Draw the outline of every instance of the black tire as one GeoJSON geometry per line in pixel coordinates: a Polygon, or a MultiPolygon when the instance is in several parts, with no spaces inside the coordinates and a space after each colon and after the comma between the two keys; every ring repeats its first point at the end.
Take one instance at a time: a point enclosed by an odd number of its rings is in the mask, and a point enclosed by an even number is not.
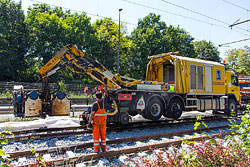
{"type": "Polygon", "coordinates": [[[236,117],[237,113],[237,105],[235,100],[231,98],[230,98],[228,102],[228,105],[226,111],[225,109],[225,113],[227,116],[231,116],[231,114],[234,114],[236,117]]]}
{"type": "Polygon", "coordinates": [[[162,115],[164,108],[162,103],[159,99],[155,98],[154,98],[150,100],[149,101],[147,105],[145,112],[144,110],[145,114],[143,114],[143,117],[147,119],[149,119],[155,121],[160,119],[162,115]]]}
{"type": "Polygon", "coordinates": [[[146,114],[147,113],[143,113],[141,114],[143,118],[148,119],[149,119],[146,114]]]}
{"type": "Polygon", "coordinates": [[[168,118],[172,118],[172,115],[168,109],[166,109],[163,114],[163,116],[168,118]]]}
{"type": "Polygon", "coordinates": [[[166,114],[168,114],[168,117],[175,119],[179,119],[177,118],[181,117],[183,109],[183,105],[181,101],[177,98],[175,98],[171,100],[168,107],[167,108],[166,114]]]}

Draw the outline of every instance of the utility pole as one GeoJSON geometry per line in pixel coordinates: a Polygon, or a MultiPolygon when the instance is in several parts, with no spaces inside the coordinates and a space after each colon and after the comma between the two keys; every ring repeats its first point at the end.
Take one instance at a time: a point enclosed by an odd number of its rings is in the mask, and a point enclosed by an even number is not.
{"type": "Polygon", "coordinates": [[[120,8],[119,11],[119,26],[118,39],[118,60],[117,69],[117,73],[119,73],[119,64],[120,50],[120,12],[124,9],[120,8]]]}

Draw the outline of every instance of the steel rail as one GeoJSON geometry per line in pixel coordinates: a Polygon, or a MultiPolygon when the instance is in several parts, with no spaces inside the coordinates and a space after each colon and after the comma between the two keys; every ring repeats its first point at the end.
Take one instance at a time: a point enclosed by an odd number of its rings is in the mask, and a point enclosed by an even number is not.
{"type": "MultiPolygon", "coordinates": [[[[138,124],[139,126],[136,126],[140,128],[140,126],[145,126],[147,125],[141,125],[142,123],[146,123],[151,125],[155,124],[158,125],[160,124],[165,125],[173,124],[177,122],[183,122],[183,123],[187,121],[187,123],[192,123],[195,121],[196,123],[197,119],[195,118],[187,118],[183,119],[173,119],[154,121],[134,122],[133,122],[127,125],[122,125],[117,128],[123,129],[126,128],[131,128],[129,127],[138,124]]],[[[31,133],[48,132],[55,131],[72,130],[82,129],[86,129],[86,126],[84,125],[82,126],[65,127],[49,128],[41,128],[33,129],[21,130],[13,131],[11,132],[15,135],[31,133]]],[[[210,117],[206,117],[199,121],[208,121],[225,120],[229,118],[227,117],[222,117],[214,116],[210,117]]]]}
{"type": "MultiPolygon", "coordinates": [[[[82,162],[89,161],[97,160],[101,158],[108,158],[115,157],[122,154],[129,154],[136,153],[139,151],[149,151],[156,148],[165,148],[172,145],[182,145],[180,144],[184,141],[201,141],[207,139],[222,137],[232,134],[231,132],[225,132],[227,133],[222,133],[210,135],[203,135],[200,137],[195,137],[188,139],[175,140],[161,143],[157,144],[147,145],[138,147],[130,148],[119,150],[109,151],[98,154],[91,154],[83,155],[67,158],[61,158],[54,160],[53,160],[46,162],[47,164],[52,165],[56,163],[60,163],[80,161],[82,162]]],[[[34,162],[33,164],[31,164],[19,166],[20,167],[36,165],[34,162]]],[[[121,141],[124,142],[124,139],[121,141]]],[[[203,131],[205,130],[204,128],[203,131]]]]}
{"type": "MultiPolygon", "coordinates": [[[[205,128],[194,130],[189,130],[173,132],[166,133],[160,134],[150,135],[134,137],[127,138],[123,138],[111,140],[107,140],[107,145],[112,145],[116,144],[125,143],[136,141],[142,141],[150,139],[155,139],[163,137],[179,136],[185,134],[191,134],[197,132],[201,132],[215,130],[228,128],[231,126],[227,125],[224,125],[226,126],[219,126],[215,127],[205,128]]],[[[60,152],[64,152],[70,150],[74,150],[86,148],[94,146],[92,142],[88,142],[86,143],[68,146],[58,147],[48,148],[50,149],[45,149],[35,150],[36,153],[45,153],[60,152]]],[[[21,156],[30,156],[33,154],[32,151],[28,150],[29,151],[23,151],[10,153],[6,153],[8,154],[10,158],[17,158],[21,156]]]]}
{"type": "MultiPolygon", "coordinates": [[[[49,137],[59,137],[73,135],[87,134],[92,133],[92,130],[76,130],[78,129],[82,129],[87,128],[84,126],[80,126],[82,127],[77,127],[59,128],[41,129],[37,129],[33,131],[29,131],[30,133],[39,132],[47,132],[63,130],[72,130],[74,131],[65,132],[49,133],[43,134],[39,134],[21,135],[19,136],[16,134],[22,134],[22,131],[17,132],[13,132],[13,134],[18,136],[11,137],[7,137],[8,140],[11,141],[25,141],[33,139],[39,139],[49,137]]],[[[200,122],[196,120],[191,119],[193,120],[186,122],[181,122],[184,121],[188,121],[186,120],[181,120],[177,122],[174,123],[170,122],[162,122],[156,123],[148,122],[148,124],[147,125],[143,125],[140,123],[139,125],[133,124],[130,126],[119,127],[113,128],[107,128],[107,132],[118,131],[131,130],[135,129],[152,128],[168,126],[172,125],[189,124],[197,122],[200,122]]],[[[206,120],[200,120],[206,122],[211,121],[224,120],[227,118],[216,118],[218,119],[206,120]]]]}

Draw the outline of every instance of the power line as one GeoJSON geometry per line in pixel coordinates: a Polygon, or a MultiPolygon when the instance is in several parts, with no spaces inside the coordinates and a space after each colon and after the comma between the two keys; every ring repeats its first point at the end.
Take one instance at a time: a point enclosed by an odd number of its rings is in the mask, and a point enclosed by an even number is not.
{"type": "MultiPolygon", "coordinates": [[[[134,2],[127,0],[122,0],[122,1],[133,4],[139,6],[140,6],[151,9],[166,13],[181,17],[195,21],[196,21],[207,24],[212,25],[223,28],[228,29],[229,29],[228,27],[212,23],[198,19],[182,15],[171,12],[164,10],[156,8],[142,4],[134,2]]],[[[239,31],[232,29],[234,31],[242,34],[246,36],[250,36],[249,35],[239,31]]]]}
{"type": "MultiPolygon", "coordinates": [[[[134,2],[127,0],[122,0],[122,1],[133,4],[139,6],[141,6],[147,8],[152,9],[166,13],[181,17],[188,19],[194,20],[200,22],[212,25],[213,25],[215,24],[211,23],[197,19],[182,15],[171,12],[164,10],[156,8],[142,4],[134,2]]],[[[224,26],[216,25],[217,26],[225,28],[224,26]]]]}
{"type": "MultiPolygon", "coordinates": [[[[126,0],[123,0],[123,1],[140,6],[156,10],[167,13],[181,17],[192,20],[207,24],[213,25],[219,27],[227,29],[229,28],[221,25],[220,25],[208,22],[194,18],[178,14],[166,11],[167,10],[163,10],[156,8],[152,7],[137,3],[126,0]]],[[[90,13],[85,12],[83,13],[87,13],[86,14],[101,18],[107,18],[107,17],[99,15],[100,14],[96,14],[90,13]]],[[[29,0],[40,4],[46,4],[51,6],[56,7],[57,5],[50,4],[35,0],[29,0]]],[[[69,10],[77,12],[82,12],[84,11],[81,11],[70,8],[60,6],[63,8],[67,10],[69,10]]],[[[232,29],[234,31],[242,34],[246,36],[250,36],[249,35],[236,30],[232,29]]],[[[125,23],[130,25],[137,26],[136,24],[123,21],[125,23]]],[[[110,19],[114,21],[118,21],[118,20],[110,18],[110,19]]]]}
{"type": "Polygon", "coordinates": [[[170,2],[164,0],[160,0],[162,1],[169,4],[180,8],[188,11],[202,16],[205,17],[209,18],[210,19],[217,21],[224,24],[229,24],[225,22],[212,17],[206,15],[195,11],[184,7],[170,2]]]}
{"type": "Polygon", "coordinates": [[[250,40],[250,38],[246,38],[248,39],[244,39],[236,41],[226,43],[222,44],[219,44],[219,47],[224,46],[230,44],[241,42],[245,41],[250,40]]]}
{"type": "Polygon", "coordinates": [[[229,25],[229,27],[233,27],[233,26],[237,25],[248,22],[250,21],[250,19],[240,22],[236,23],[238,22],[236,22],[231,25],[229,25]]]}
{"type": "MultiPolygon", "coordinates": [[[[95,16],[101,18],[106,19],[104,18],[108,18],[109,17],[102,16],[98,14],[94,14],[85,12],[86,11],[81,11],[65,7],[59,6],[64,9],[73,11],[82,13],[83,12],[89,15],[95,16]]],[[[45,4],[55,7],[58,5],[48,4],[50,3],[45,3],[40,1],[34,0],[30,0],[30,1],[41,4],[45,4]]],[[[135,24],[131,23],[123,21],[123,23],[130,24],[128,25],[138,26],[135,24]]],[[[112,21],[117,21],[118,23],[118,20],[110,18],[112,21]]]]}
{"type": "MultiPolygon", "coordinates": [[[[206,15],[195,11],[184,7],[173,3],[169,2],[165,0],[160,0],[162,1],[169,4],[177,7],[188,11],[199,15],[205,17],[210,18],[208,19],[214,20],[221,23],[228,25],[230,25],[230,23],[227,23],[223,21],[217,19],[206,15]]],[[[242,28],[237,27],[237,28],[248,32],[249,31],[242,28]]]]}
{"type": "Polygon", "coordinates": [[[248,13],[250,10],[245,8],[233,3],[226,0],[222,0],[225,2],[232,5],[247,11],[248,13]]]}

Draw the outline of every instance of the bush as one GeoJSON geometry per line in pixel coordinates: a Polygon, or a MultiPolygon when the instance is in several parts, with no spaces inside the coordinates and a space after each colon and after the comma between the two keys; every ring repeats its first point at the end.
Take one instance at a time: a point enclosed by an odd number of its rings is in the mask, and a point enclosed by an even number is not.
{"type": "MultiPolygon", "coordinates": [[[[212,139],[204,141],[198,142],[189,142],[186,144],[182,144],[182,147],[171,147],[167,150],[159,151],[152,150],[151,154],[146,157],[142,157],[138,156],[135,158],[128,158],[126,161],[126,165],[130,166],[141,167],[145,166],[148,167],[164,166],[185,167],[196,167],[200,166],[209,167],[219,166],[224,167],[246,167],[250,166],[250,137],[249,133],[250,129],[250,121],[249,108],[246,113],[241,119],[241,123],[237,124],[235,119],[230,119],[230,122],[233,123],[231,129],[233,131],[232,135],[227,136],[223,139],[212,139]]],[[[200,123],[196,123],[194,127],[196,130],[200,123]]]]}
{"type": "Polygon", "coordinates": [[[0,95],[0,97],[12,97],[12,91],[8,89],[6,89],[6,90],[1,92],[0,95]]]}
{"type": "Polygon", "coordinates": [[[142,166],[151,167],[156,167],[160,166],[161,167],[165,166],[182,167],[197,167],[204,166],[208,167],[221,166],[229,167],[228,166],[242,167],[246,167],[250,166],[250,159],[244,148],[242,148],[240,144],[233,141],[227,143],[222,139],[217,140],[211,139],[211,140],[193,143],[189,143],[181,148],[175,147],[171,147],[167,150],[164,150],[160,152],[152,149],[153,154],[148,154],[148,156],[144,158],[139,156],[135,158],[127,158],[127,166],[144,167],[142,166]]]}
{"type": "Polygon", "coordinates": [[[3,145],[7,145],[8,143],[8,139],[6,139],[7,135],[13,135],[13,133],[9,131],[5,130],[7,131],[4,131],[0,132],[0,163],[1,167],[8,167],[9,165],[9,161],[7,153],[6,155],[5,153],[2,149],[3,145]]]}

